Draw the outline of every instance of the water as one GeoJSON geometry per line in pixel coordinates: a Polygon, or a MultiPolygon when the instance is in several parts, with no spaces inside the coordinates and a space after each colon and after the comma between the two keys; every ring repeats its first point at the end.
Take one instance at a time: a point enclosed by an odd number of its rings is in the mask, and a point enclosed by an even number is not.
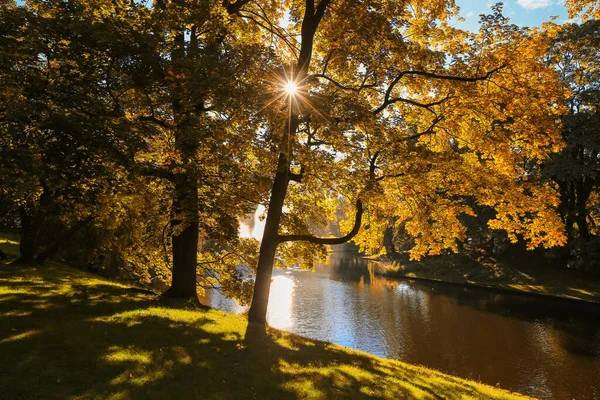
{"type": "MultiPolygon", "coordinates": [[[[543,399],[600,399],[600,307],[589,307],[578,303],[444,284],[410,280],[392,280],[374,276],[371,269],[365,262],[337,257],[330,265],[317,267],[315,272],[293,269],[275,271],[268,312],[268,322],[272,326],[308,337],[331,342],[380,356],[428,366],[454,375],[479,381],[543,399]]],[[[235,313],[245,311],[237,303],[214,292],[209,294],[206,301],[214,307],[235,313]]]]}

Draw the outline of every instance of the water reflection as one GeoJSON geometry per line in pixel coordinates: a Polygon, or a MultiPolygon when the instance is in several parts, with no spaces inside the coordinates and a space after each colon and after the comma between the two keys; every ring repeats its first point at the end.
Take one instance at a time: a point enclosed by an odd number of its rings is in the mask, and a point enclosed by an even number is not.
{"type": "Polygon", "coordinates": [[[289,328],[291,321],[291,309],[293,298],[294,287],[295,285],[292,279],[284,275],[277,275],[273,278],[270,292],[269,301],[270,306],[268,310],[267,317],[270,325],[277,328],[282,329],[289,328]]]}
{"type": "MultiPolygon", "coordinates": [[[[298,270],[276,271],[271,291],[268,318],[271,325],[302,335],[332,342],[378,355],[432,367],[446,372],[542,398],[569,399],[600,399],[600,313],[597,307],[586,307],[573,303],[442,284],[406,280],[396,281],[374,277],[372,267],[354,257],[349,258],[336,255],[329,266],[318,266],[315,272],[298,270]]],[[[211,305],[233,312],[241,312],[241,308],[215,295],[210,300],[211,305]]]]}

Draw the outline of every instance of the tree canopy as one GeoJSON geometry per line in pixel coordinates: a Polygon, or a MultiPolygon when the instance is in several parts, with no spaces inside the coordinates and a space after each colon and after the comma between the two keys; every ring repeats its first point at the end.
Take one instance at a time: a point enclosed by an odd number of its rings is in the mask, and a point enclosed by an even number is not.
{"type": "Polygon", "coordinates": [[[148,281],[163,280],[170,288],[165,295],[195,299],[197,287],[219,286],[228,294],[249,302],[254,272],[256,281],[251,319],[264,320],[273,265],[311,264],[327,255],[325,246],[354,240],[366,254],[380,252],[385,231],[403,229],[411,238],[411,258],[455,252],[466,238],[464,216],[491,209],[489,228],[505,232],[512,242],[525,241],[529,248],[564,246],[573,229],[563,209],[566,174],[591,176],[560,160],[573,149],[585,147],[582,168],[596,168],[589,134],[576,134],[595,127],[597,91],[597,2],[569,0],[570,13],[592,19],[580,27],[549,24],[538,28],[517,27],[502,14],[502,4],[493,6],[489,15],[481,15],[479,32],[464,31],[451,25],[459,10],[453,0],[369,1],[294,0],[283,3],[268,1],[159,0],[151,4],[101,0],[75,2],[28,0],[21,4],[5,2],[0,6],[0,124],[1,205],[21,232],[22,261],[41,262],[64,246],[63,256],[84,264],[103,265],[110,261],[148,281]],[[265,205],[266,228],[261,243],[239,237],[239,220],[259,206],[265,205]],[[64,244],[76,238],[87,250],[79,253],[64,244]],[[330,221],[340,221],[341,231],[330,230],[330,221]]]}

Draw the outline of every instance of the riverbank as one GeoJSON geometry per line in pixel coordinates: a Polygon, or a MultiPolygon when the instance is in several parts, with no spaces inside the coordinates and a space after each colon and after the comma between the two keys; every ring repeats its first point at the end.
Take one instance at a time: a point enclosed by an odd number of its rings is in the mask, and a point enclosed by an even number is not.
{"type": "Polygon", "coordinates": [[[533,253],[519,259],[511,258],[501,259],[487,256],[471,257],[459,254],[427,257],[419,261],[391,260],[377,257],[365,258],[375,263],[375,274],[393,278],[405,278],[422,279],[457,284],[503,290],[521,293],[582,301],[600,304],[600,279],[586,275],[578,271],[555,267],[539,260],[539,256],[533,253]]]}
{"type": "Polygon", "coordinates": [[[164,304],[154,297],[119,283],[112,282],[78,270],[58,265],[41,268],[22,268],[0,263],[0,350],[3,361],[0,365],[0,392],[5,399],[53,398],[74,399],[154,399],[177,398],[226,399],[268,399],[449,398],[517,399],[518,395],[428,369],[378,357],[271,329],[265,334],[248,334],[246,318],[211,309],[198,309],[175,303],[164,304]]]}

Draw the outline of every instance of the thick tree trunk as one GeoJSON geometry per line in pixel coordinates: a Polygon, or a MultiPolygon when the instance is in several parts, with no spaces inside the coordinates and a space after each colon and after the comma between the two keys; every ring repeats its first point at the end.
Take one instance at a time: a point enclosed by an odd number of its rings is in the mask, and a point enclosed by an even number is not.
{"type": "Polygon", "coordinates": [[[289,182],[289,163],[285,154],[281,153],[278,162],[278,167],[273,184],[263,236],[261,243],[258,264],[252,301],[248,316],[249,322],[254,323],[265,324],[266,320],[272,274],[278,239],[278,230],[285,198],[289,182]]]}
{"type": "Polygon", "coordinates": [[[588,241],[590,238],[590,234],[587,221],[587,216],[586,211],[584,208],[583,210],[579,210],[577,218],[577,223],[579,230],[580,235],[580,239],[584,241],[588,241]]]}
{"type": "MultiPolygon", "coordinates": [[[[174,37],[175,47],[171,54],[173,71],[175,76],[172,86],[172,101],[174,120],[177,127],[175,131],[175,147],[181,154],[184,171],[176,176],[175,180],[173,214],[171,219],[172,259],[173,265],[171,287],[162,295],[168,297],[192,300],[199,304],[197,293],[197,261],[199,228],[198,205],[198,182],[194,166],[199,141],[196,130],[189,129],[190,110],[186,109],[185,104],[184,82],[180,80],[179,75],[184,76],[186,54],[185,35],[186,28],[182,26],[180,32],[174,37]]],[[[179,5],[185,7],[185,0],[174,0],[179,5]]]]}
{"type": "Polygon", "coordinates": [[[587,218],[587,204],[590,195],[595,185],[595,179],[589,179],[584,177],[578,182],[576,186],[577,194],[577,222],[581,239],[584,241],[588,241],[590,239],[590,235],[587,218]]]}
{"type": "Polygon", "coordinates": [[[24,206],[19,206],[20,226],[21,224],[20,233],[20,256],[17,260],[18,263],[25,264],[31,264],[34,262],[36,233],[34,223],[34,217],[29,214],[24,206]]]}
{"type": "Polygon", "coordinates": [[[171,286],[162,296],[186,299],[191,299],[198,303],[197,288],[197,260],[199,228],[198,211],[198,189],[196,180],[183,176],[175,186],[175,194],[174,213],[171,222],[171,228],[173,232],[172,241],[173,269],[171,286]]]}

